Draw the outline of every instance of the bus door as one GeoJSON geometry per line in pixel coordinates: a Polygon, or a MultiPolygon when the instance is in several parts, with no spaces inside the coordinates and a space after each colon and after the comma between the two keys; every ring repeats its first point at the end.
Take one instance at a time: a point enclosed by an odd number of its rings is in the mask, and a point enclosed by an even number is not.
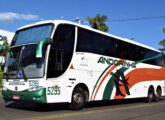
{"type": "Polygon", "coordinates": [[[59,49],[52,47],[50,51],[49,59],[48,64],[48,71],[47,75],[48,73],[48,78],[50,78],[57,77],[61,75],[63,71],[63,50],[61,49],[59,49]]]}

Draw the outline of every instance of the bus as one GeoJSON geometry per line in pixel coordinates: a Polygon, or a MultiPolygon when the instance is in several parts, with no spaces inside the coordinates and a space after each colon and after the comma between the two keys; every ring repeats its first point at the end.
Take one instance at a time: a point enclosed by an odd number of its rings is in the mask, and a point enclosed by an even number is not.
{"type": "Polygon", "coordinates": [[[161,96],[165,95],[165,57],[163,53],[153,48],[128,39],[118,37],[114,35],[93,29],[88,26],[78,24],[73,22],[62,20],[49,20],[47,21],[43,21],[25,26],[17,30],[10,46],[8,49],[4,70],[4,78],[2,82],[2,96],[5,101],[28,101],[40,104],[45,103],[45,104],[52,103],[69,103],[70,108],[73,110],[81,110],[87,102],[107,100],[127,99],[134,98],[146,98],[147,102],[158,101],[161,96]]]}

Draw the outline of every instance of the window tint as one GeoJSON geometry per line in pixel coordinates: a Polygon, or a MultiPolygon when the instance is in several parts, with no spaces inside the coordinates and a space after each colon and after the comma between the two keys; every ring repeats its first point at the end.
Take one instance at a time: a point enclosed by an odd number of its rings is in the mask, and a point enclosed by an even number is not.
{"type": "Polygon", "coordinates": [[[135,61],[137,60],[135,60],[136,56],[135,52],[136,50],[136,46],[132,44],[130,44],[129,53],[130,57],[129,55],[130,60],[135,61]]]}
{"type": "Polygon", "coordinates": [[[70,25],[59,25],[55,32],[54,38],[53,41],[53,46],[52,44],[49,57],[48,68],[48,78],[53,77],[57,77],[61,75],[65,72],[69,65],[71,61],[73,53],[74,46],[75,34],[75,27],[70,25]]]}
{"type": "Polygon", "coordinates": [[[101,42],[103,42],[103,48],[102,46],[103,51],[103,55],[112,56],[113,57],[117,57],[117,49],[118,45],[116,40],[113,38],[112,38],[105,36],[104,39],[105,40],[101,42]]]}
{"type": "Polygon", "coordinates": [[[144,58],[144,56],[145,52],[143,48],[139,46],[136,46],[135,48],[134,55],[134,59],[132,60],[137,61],[145,59],[144,58]]]}
{"type": "Polygon", "coordinates": [[[123,59],[130,59],[130,44],[126,42],[122,41],[118,41],[118,57],[119,57],[123,59]]]}
{"type": "Polygon", "coordinates": [[[136,48],[134,52],[135,53],[134,56],[134,61],[147,60],[143,62],[145,63],[154,65],[158,65],[161,66],[158,61],[159,61],[160,57],[156,58],[154,58],[152,57],[159,55],[157,54],[161,54],[160,53],[149,49],[138,46],[136,46],[136,48]],[[154,59],[149,59],[152,58],[154,59]]]}
{"type": "Polygon", "coordinates": [[[91,31],[87,31],[80,28],[78,30],[78,40],[77,47],[77,51],[89,52],[93,53],[97,53],[99,54],[103,52],[102,50],[103,44],[102,42],[103,38],[100,34],[95,33],[91,31]]]}
{"type": "MultiPolygon", "coordinates": [[[[94,32],[85,29],[79,28],[78,30],[78,38],[76,51],[79,52],[86,52],[98,54],[103,55],[120,58],[128,60],[137,61],[138,61],[150,58],[159,54],[161,53],[145,48],[120,40],[107,36],[94,32]]],[[[160,65],[160,63],[158,59],[161,59],[159,58],[154,58],[156,59],[151,59],[144,62],[144,63],[156,65],[160,65]]]]}
{"type": "Polygon", "coordinates": [[[101,54],[109,56],[116,56],[117,48],[117,44],[115,39],[107,37],[97,33],[90,31],[80,28],[78,30],[78,38],[76,51],[84,52],[88,52],[97,54],[101,54]]]}
{"type": "MultiPolygon", "coordinates": [[[[144,57],[145,59],[154,57],[154,56],[158,55],[158,53],[154,51],[148,50],[150,49],[145,49],[145,56],[144,57]]],[[[152,59],[145,62],[146,63],[156,65],[156,59],[152,59]]]]}

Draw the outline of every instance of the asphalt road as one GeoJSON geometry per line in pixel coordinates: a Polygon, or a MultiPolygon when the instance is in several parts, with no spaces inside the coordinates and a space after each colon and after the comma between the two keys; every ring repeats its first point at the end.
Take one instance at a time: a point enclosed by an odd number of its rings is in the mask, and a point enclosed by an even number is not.
{"type": "Polygon", "coordinates": [[[35,104],[31,103],[26,103],[18,102],[20,103],[13,102],[5,103],[0,97],[0,120],[164,120],[165,118],[165,97],[162,97],[162,98],[159,102],[147,103],[144,102],[144,99],[124,100],[120,101],[120,100],[116,101],[100,102],[88,103],[84,109],[79,111],[74,111],[68,110],[67,105],[59,104],[52,104],[48,106],[43,107],[39,107],[35,104]]]}

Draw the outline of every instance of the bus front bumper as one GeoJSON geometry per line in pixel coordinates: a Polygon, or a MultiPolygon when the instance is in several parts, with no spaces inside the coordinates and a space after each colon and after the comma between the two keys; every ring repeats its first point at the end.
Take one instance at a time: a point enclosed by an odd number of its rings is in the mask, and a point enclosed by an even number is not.
{"type": "Polygon", "coordinates": [[[46,88],[42,88],[40,91],[30,92],[25,92],[11,91],[3,91],[2,89],[2,95],[4,100],[7,101],[27,101],[32,102],[43,103],[47,103],[46,94],[46,88]]]}

